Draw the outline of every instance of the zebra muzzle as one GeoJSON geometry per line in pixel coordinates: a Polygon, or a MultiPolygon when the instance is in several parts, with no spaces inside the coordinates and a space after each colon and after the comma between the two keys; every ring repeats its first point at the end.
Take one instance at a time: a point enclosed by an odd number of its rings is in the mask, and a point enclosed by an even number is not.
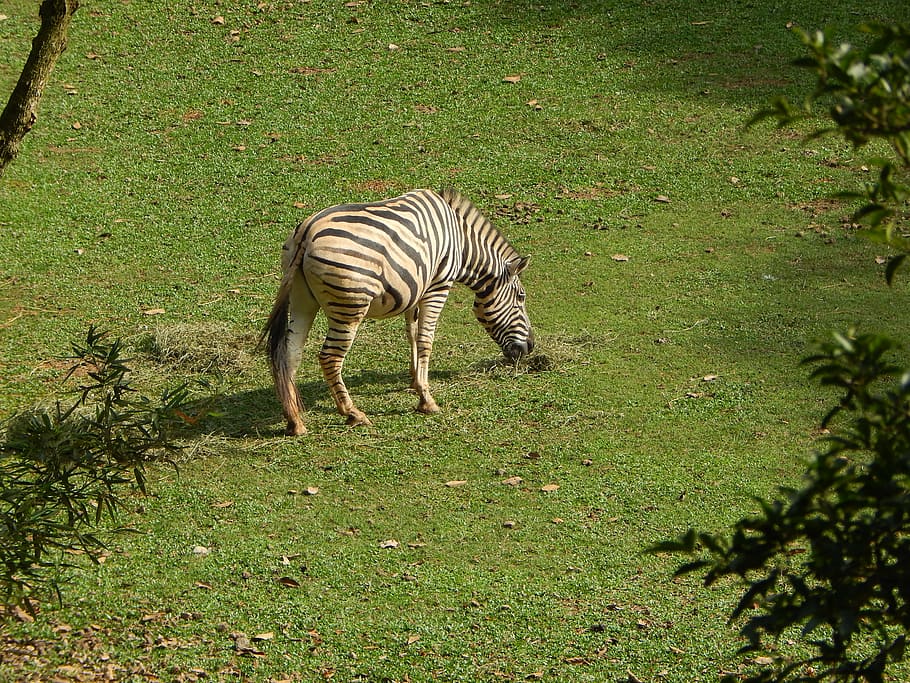
{"type": "Polygon", "coordinates": [[[533,340],[524,341],[518,341],[510,342],[503,346],[503,352],[505,357],[510,361],[516,361],[528,355],[533,350],[534,344],[533,340]]]}

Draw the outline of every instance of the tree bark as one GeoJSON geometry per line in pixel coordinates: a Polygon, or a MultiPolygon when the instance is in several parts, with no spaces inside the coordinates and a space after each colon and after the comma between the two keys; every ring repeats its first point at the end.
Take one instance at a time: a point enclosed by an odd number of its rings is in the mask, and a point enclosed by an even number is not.
{"type": "Polygon", "coordinates": [[[18,156],[23,139],[36,123],[39,103],[57,59],[66,49],[67,33],[73,15],[79,7],[79,0],[43,0],[39,12],[41,26],[32,43],[32,48],[14,91],[0,117],[0,177],[6,166],[18,156]]]}

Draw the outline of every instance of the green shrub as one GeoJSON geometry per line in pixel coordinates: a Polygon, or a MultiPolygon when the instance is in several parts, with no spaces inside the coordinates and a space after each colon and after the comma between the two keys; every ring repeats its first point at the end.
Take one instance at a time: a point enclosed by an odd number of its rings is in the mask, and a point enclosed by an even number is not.
{"type": "Polygon", "coordinates": [[[870,162],[880,168],[877,177],[862,190],[841,193],[841,197],[863,201],[855,217],[868,226],[867,235],[894,248],[898,252],[890,261],[887,271],[888,282],[910,252],[910,241],[900,230],[907,218],[907,203],[910,196],[907,175],[910,170],[910,26],[873,23],[860,26],[860,30],[872,37],[868,45],[862,48],[846,43],[836,43],[822,30],[811,33],[796,29],[809,54],[795,62],[796,66],[810,70],[816,77],[816,87],[800,106],[794,105],[785,97],[777,97],[769,107],[757,113],[749,125],[768,118],[776,119],[780,127],[814,117],[816,104],[827,107],[827,117],[831,125],[814,131],[808,139],[834,132],[838,133],[858,148],[876,139],[885,141],[894,152],[894,159],[877,159],[870,162]]]}
{"type": "Polygon", "coordinates": [[[766,668],[744,679],[751,682],[838,681],[883,681],[888,665],[903,660],[910,623],[910,371],[903,371],[888,359],[896,343],[877,335],[838,336],[805,362],[816,365],[813,375],[821,384],[840,390],[840,401],[823,421],[823,428],[832,427],[825,450],[816,456],[800,489],[781,489],[781,496],[772,502],[760,500],[761,514],[738,521],[730,537],[690,531],[681,539],[656,546],[654,551],[707,551],[708,557],[680,566],[678,574],[705,570],[704,581],[708,586],[731,574],[744,580],[746,588],[730,619],[747,616],[741,632],[749,641],[743,651],[766,652],[773,656],[756,658],[766,668]],[[795,627],[800,628],[813,654],[791,657],[776,654],[774,644],[795,627]],[[842,416],[847,422],[836,427],[842,416]]]}
{"type": "Polygon", "coordinates": [[[69,553],[80,552],[95,560],[105,545],[96,529],[104,519],[113,520],[125,501],[123,491],[133,488],[145,491],[144,467],[151,460],[165,459],[180,448],[174,437],[187,422],[190,394],[186,384],[164,393],[156,402],[139,393],[130,385],[130,368],[122,357],[122,344],[91,327],[83,344],[73,344],[73,364],[65,379],[79,381],[70,402],[35,408],[15,415],[0,425],[0,591],[5,605],[32,607],[32,595],[47,587],[60,594],[54,571],[65,565],[63,558],[69,553]]]}

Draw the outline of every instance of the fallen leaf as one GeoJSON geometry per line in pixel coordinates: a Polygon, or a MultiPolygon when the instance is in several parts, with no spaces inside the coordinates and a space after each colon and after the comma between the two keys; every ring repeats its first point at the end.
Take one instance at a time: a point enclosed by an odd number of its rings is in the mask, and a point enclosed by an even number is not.
{"type": "Polygon", "coordinates": [[[461,52],[465,51],[466,48],[462,46],[454,46],[446,49],[446,51],[455,53],[457,52],[461,52]]]}
{"type": "Polygon", "coordinates": [[[304,489],[302,493],[306,496],[311,496],[318,495],[320,491],[319,487],[313,486],[309,486],[304,489]]]}
{"type": "Polygon", "coordinates": [[[290,577],[281,577],[276,581],[283,586],[289,588],[300,588],[300,583],[294,579],[290,577]]]}
{"type": "Polygon", "coordinates": [[[72,123],[72,128],[75,130],[79,130],[82,128],[82,124],[80,122],[76,121],[72,123]]]}
{"type": "Polygon", "coordinates": [[[193,585],[197,588],[204,590],[212,590],[212,585],[206,582],[200,581],[198,581],[193,585]]]}
{"type": "Polygon", "coordinates": [[[659,203],[671,203],[671,202],[670,198],[664,195],[659,195],[653,200],[659,203]]]}
{"type": "Polygon", "coordinates": [[[199,545],[193,546],[192,553],[199,557],[203,557],[207,556],[212,553],[209,548],[199,545]]]}
{"type": "Polygon", "coordinates": [[[388,539],[380,542],[379,547],[383,549],[393,549],[397,548],[401,545],[397,540],[393,539],[388,539]]]}
{"type": "Polygon", "coordinates": [[[223,16],[220,15],[216,16],[212,19],[212,24],[217,25],[224,25],[225,23],[225,19],[223,16]]]}
{"type": "Polygon", "coordinates": [[[143,311],[143,315],[150,316],[154,316],[164,314],[166,311],[162,308],[154,308],[148,309],[143,311]]]}
{"type": "Polygon", "coordinates": [[[876,258],[875,256],[875,263],[879,265],[882,265],[888,262],[889,258],[881,256],[877,256],[876,258]]]}
{"type": "Polygon", "coordinates": [[[417,642],[421,639],[421,635],[411,634],[413,635],[409,635],[406,641],[406,645],[411,645],[417,642]]]}
{"type": "Polygon", "coordinates": [[[12,613],[15,618],[20,622],[25,623],[34,623],[34,616],[30,614],[20,606],[16,605],[12,607],[12,613]]]}
{"type": "Polygon", "coordinates": [[[445,482],[444,486],[452,488],[463,486],[468,482],[465,480],[453,480],[445,482]]]}
{"type": "Polygon", "coordinates": [[[294,208],[302,209],[307,207],[307,204],[303,202],[297,201],[293,203],[294,208]]]}
{"type": "Polygon", "coordinates": [[[557,484],[552,483],[542,486],[540,490],[542,492],[548,493],[557,491],[561,487],[557,484]]]}
{"type": "Polygon", "coordinates": [[[388,50],[391,51],[396,51],[400,49],[401,48],[397,44],[391,43],[388,46],[388,50]]]}
{"type": "Polygon", "coordinates": [[[502,484],[510,486],[519,486],[523,481],[522,477],[518,476],[513,476],[502,480],[502,484]]]}
{"type": "Polygon", "coordinates": [[[515,528],[517,526],[517,522],[514,520],[505,520],[502,525],[504,528],[511,529],[515,528]]]}
{"type": "Polygon", "coordinates": [[[515,84],[521,81],[521,75],[508,75],[502,78],[503,82],[515,84]]]}
{"type": "Polygon", "coordinates": [[[238,654],[248,656],[260,658],[265,657],[265,653],[253,647],[252,642],[243,634],[236,634],[234,637],[234,644],[235,650],[238,654]]]}
{"type": "Polygon", "coordinates": [[[718,376],[714,374],[709,374],[702,377],[702,381],[706,382],[710,382],[714,381],[718,379],[718,376]]]}
{"type": "Polygon", "coordinates": [[[251,641],[268,641],[274,639],[275,635],[274,632],[265,632],[252,636],[251,641]]]}
{"type": "Polygon", "coordinates": [[[216,502],[211,505],[212,508],[223,509],[231,507],[234,504],[232,500],[225,500],[227,501],[216,502]]]}
{"type": "Polygon", "coordinates": [[[622,254],[615,254],[611,256],[611,259],[616,262],[627,262],[631,259],[626,255],[622,254]]]}

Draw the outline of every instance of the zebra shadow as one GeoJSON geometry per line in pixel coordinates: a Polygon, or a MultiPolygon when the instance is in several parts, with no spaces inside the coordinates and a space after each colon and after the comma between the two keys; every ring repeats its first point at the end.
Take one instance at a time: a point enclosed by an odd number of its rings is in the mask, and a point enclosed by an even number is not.
{"type": "MultiPolygon", "coordinates": [[[[209,414],[196,425],[192,431],[205,434],[236,438],[257,437],[271,437],[283,434],[284,422],[280,404],[271,385],[250,390],[216,395],[213,400],[205,402],[204,409],[209,414]]],[[[374,415],[404,415],[414,408],[400,408],[400,400],[390,401],[388,407],[375,406],[377,396],[406,394],[410,385],[409,373],[387,373],[369,370],[363,370],[345,375],[345,383],[355,401],[371,397],[374,405],[370,413],[374,415]]],[[[298,383],[298,388],[306,413],[338,414],[324,380],[320,379],[298,383]]],[[[430,379],[445,381],[459,375],[454,371],[430,372],[430,379]]],[[[200,411],[204,408],[201,402],[200,411]]]]}

